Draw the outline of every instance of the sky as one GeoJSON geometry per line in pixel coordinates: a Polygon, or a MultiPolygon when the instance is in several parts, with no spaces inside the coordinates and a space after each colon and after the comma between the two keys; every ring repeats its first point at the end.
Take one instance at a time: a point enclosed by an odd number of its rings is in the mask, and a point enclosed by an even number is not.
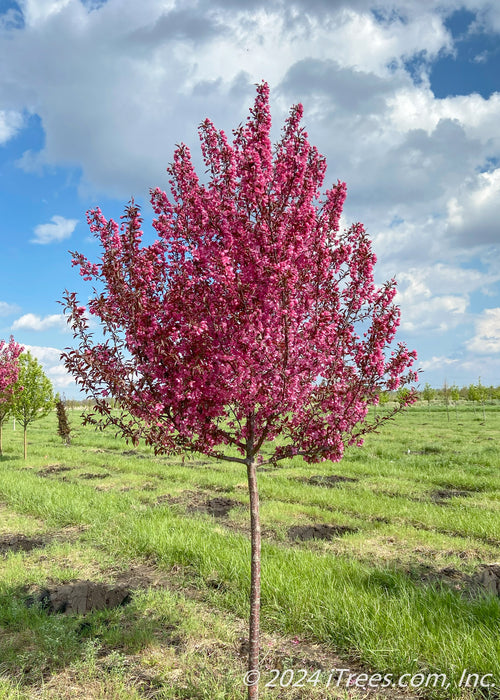
{"type": "Polygon", "coordinates": [[[421,385],[470,384],[500,385],[500,2],[491,0],[153,0],[0,0],[0,339],[12,335],[39,359],[56,390],[68,398],[78,397],[76,385],[59,360],[60,352],[74,343],[59,305],[65,289],[76,292],[84,303],[92,291],[71,265],[70,249],[99,260],[99,246],[89,233],[85,211],[99,205],[106,217],[118,219],[132,196],[142,206],[146,242],[153,240],[149,188],[168,190],[167,168],[177,143],[184,142],[191,148],[196,166],[201,164],[197,126],[207,117],[228,133],[246,119],[258,82],[268,81],[275,141],[292,104],[303,103],[305,129],[328,163],[325,189],[340,178],[348,184],[343,223],[363,222],[377,254],[376,278],[379,283],[396,276],[401,319],[398,338],[417,351],[421,385]]]}

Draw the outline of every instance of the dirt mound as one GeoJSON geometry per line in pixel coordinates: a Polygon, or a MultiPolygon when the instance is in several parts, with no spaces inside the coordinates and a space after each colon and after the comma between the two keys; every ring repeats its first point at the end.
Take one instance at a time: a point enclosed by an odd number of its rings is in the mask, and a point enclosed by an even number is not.
{"type": "Polygon", "coordinates": [[[0,535],[0,554],[6,554],[10,552],[28,551],[45,546],[46,542],[41,538],[31,538],[22,534],[16,533],[0,535]]]}
{"type": "Polygon", "coordinates": [[[340,483],[355,482],[360,480],[356,478],[332,474],[334,475],[314,475],[309,478],[304,479],[305,483],[311,484],[312,485],[325,487],[329,488],[334,487],[340,483]]]}
{"type": "Polygon", "coordinates": [[[348,526],[337,525],[317,524],[318,525],[298,526],[292,526],[288,531],[288,536],[290,540],[301,541],[305,541],[315,539],[330,540],[337,537],[356,532],[357,530],[348,526]]]}
{"type": "Polygon", "coordinates": [[[493,563],[491,564],[484,564],[472,575],[464,572],[452,566],[436,569],[431,564],[423,564],[406,572],[412,579],[420,583],[436,585],[437,584],[444,584],[469,596],[476,597],[481,594],[488,593],[495,595],[500,596],[500,563],[493,563]]]}
{"type": "Polygon", "coordinates": [[[227,516],[229,512],[233,507],[243,505],[239,502],[225,497],[216,497],[209,499],[202,504],[190,506],[187,511],[194,512],[208,513],[214,517],[222,517],[227,516]]]}
{"type": "Polygon", "coordinates": [[[44,477],[63,472],[71,471],[71,467],[68,466],[55,464],[56,465],[49,465],[43,468],[37,472],[38,475],[44,477]]]}
{"type": "Polygon", "coordinates": [[[111,586],[101,583],[88,581],[76,581],[71,583],[43,589],[36,592],[27,599],[27,606],[39,604],[50,613],[83,614],[96,610],[101,610],[113,608],[130,603],[131,592],[129,588],[123,585],[111,586]]]}
{"type": "Polygon", "coordinates": [[[492,564],[487,564],[482,566],[480,571],[475,575],[475,582],[478,584],[488,592],[498,596],[500,596],[500,563],[494,563],[492,564]]]}
{"type": "Polygon", "coordinates": [[[174,497],[169,494],[163,494],[156,499],[152,505],[157,507],[165,504],[172,505],[179,505],[179,499],[174,497]]]}
{"type": "Polygon", "coordinates": [[[84,472],[86,473],[79,474],[78,477],[82,479],[89,479],[87,480],[96,479],[102,479],[106,478],[110,476],[110,474],[106,472],[98,474],[96,473],[84,472]]]}

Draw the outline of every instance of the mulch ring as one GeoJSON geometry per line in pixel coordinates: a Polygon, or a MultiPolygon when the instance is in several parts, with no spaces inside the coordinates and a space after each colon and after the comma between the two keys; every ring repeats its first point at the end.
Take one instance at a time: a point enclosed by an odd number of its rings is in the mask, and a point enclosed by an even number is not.
{"type": "Polygon", "coordinates": [[[301,477],[297,480],[311,485],[329,488],[335,487],[342,483],[350,483],[359,481],[359,479],[340,475],[333,474],[331,475],[314,475],[308,478],[306,477],[301,477]]]}
{"type": "Polygon", "coordinates": [[[331,540],[336,537],[340,537],[347,534],[357,532],[357,529],[348,526],[320,524],[302,526],[296,525],[288,529],[288,536],[291,541],[305,541],[317,539],[326,540],[331,540]]]}
{"type": "Polygon", "coordinates": [[[10,534],[6,534],[0,535],[0,555],[5,555],[11,552],[18,552],[22,551],[27,552],[37,548],[43,548],[47,543],[42,537],[29,537],[23,534],[17,533],[12,533],[10,534]]]}

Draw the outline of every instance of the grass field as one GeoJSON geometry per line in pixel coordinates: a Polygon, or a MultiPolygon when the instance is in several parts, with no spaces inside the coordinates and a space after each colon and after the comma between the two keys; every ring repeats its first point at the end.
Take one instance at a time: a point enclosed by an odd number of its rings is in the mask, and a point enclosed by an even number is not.
{"type": "MultiPolygon", "coordinates": [[[[22,460],[22,431],[4,428],[4,456],[0,461],[0,698],[204,698],[212,700],[244,698],[245,641],[249,583],[249,521],[246,476],[240,465],[213,462],[202,456],[155,457],[148,447],[132,448],[112,435],[81,427],[77,410],[69,414],[74,431],[72,446],[66,448],[56,434],[56,413],[34,425],[29,433],[28,461],[22,460]],[[78,580],[123,584],[134,590],[129,605],[74,615],[50,614],[40,605],[26,605],[39,590],[78,580]]],[[[417,405],[367,439],[363,448],[350,448],[341,464],[306,465],[298,459],[259,473],[263,530],[262,639],[262,698],[500,698],[500,598],[480,583],[484,566],[500,561],[500,405],[486,405],[485,417],[464,405],[447,415],[443,407],[417,405]],[[366,691],[362,673],[401,676],[410,688],[386,687],[376,679],[366,691]],[[471,676],[468,687],[458,685],[464,672],[484,677],[482,689],[471,676]],[[331,670],[345,668],[355,674],[349,682],[331,670]],[[263,687],[277,676],[277,687],[263,687]]]]}

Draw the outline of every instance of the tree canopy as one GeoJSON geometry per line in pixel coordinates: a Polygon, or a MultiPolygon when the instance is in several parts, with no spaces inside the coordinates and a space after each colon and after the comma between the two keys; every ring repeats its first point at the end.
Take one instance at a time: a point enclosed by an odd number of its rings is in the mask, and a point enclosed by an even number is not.
{"type": "Polygon", "coordinates": [[[292,107],[280,140],[273,150],[269,135],[271,123],[268,86],[264,83],[257,87],[257,98],[247,122],[236,129],[233,145],[208,119],[200,127],[201,146],[208,174],[208,183],[199,182],[187,146],[178,146],[170,169],[171,199],[159,189],[151,190],[158,240],[143,247],[140,210],[133,202],[126,209],[122,225],[106,220],[99,209],[89,212],[88,221],[103,250],[102,261],[94,264],[76,252],[73,259],[86,280],[93,280],[104,290],[90,299],[87,312],[102,324],[107,340],[94,343],[85,310],[71,292],[64,297],[80,347],[66,352],[65,364],[94,402],[102,423],[113,423],[134,441],[143,436],[158,452],[186,448],[233,460],[235,447],[245,462],[249,437],[255,448],[280,436],[280,446],[274,449],[271,460],[299,454],[309,461],[341,458],[345,444],[359,441],[369,404],[375,402],[381,391],[392,390],[414,378],[410,368],[416,356],[400,343],[387,357],[385,351],[393,341],[401,314],[394,301],[395,281],[376,287],[372,271],[376,259],[361,223],[341,232],[338,225],[347,188],[340,181],[320,197],[326,164],[301,127],[302,106],[292,107]],[[110,411],[106,398],[110,393],[124,409],[120,418],[110,411]]]}

